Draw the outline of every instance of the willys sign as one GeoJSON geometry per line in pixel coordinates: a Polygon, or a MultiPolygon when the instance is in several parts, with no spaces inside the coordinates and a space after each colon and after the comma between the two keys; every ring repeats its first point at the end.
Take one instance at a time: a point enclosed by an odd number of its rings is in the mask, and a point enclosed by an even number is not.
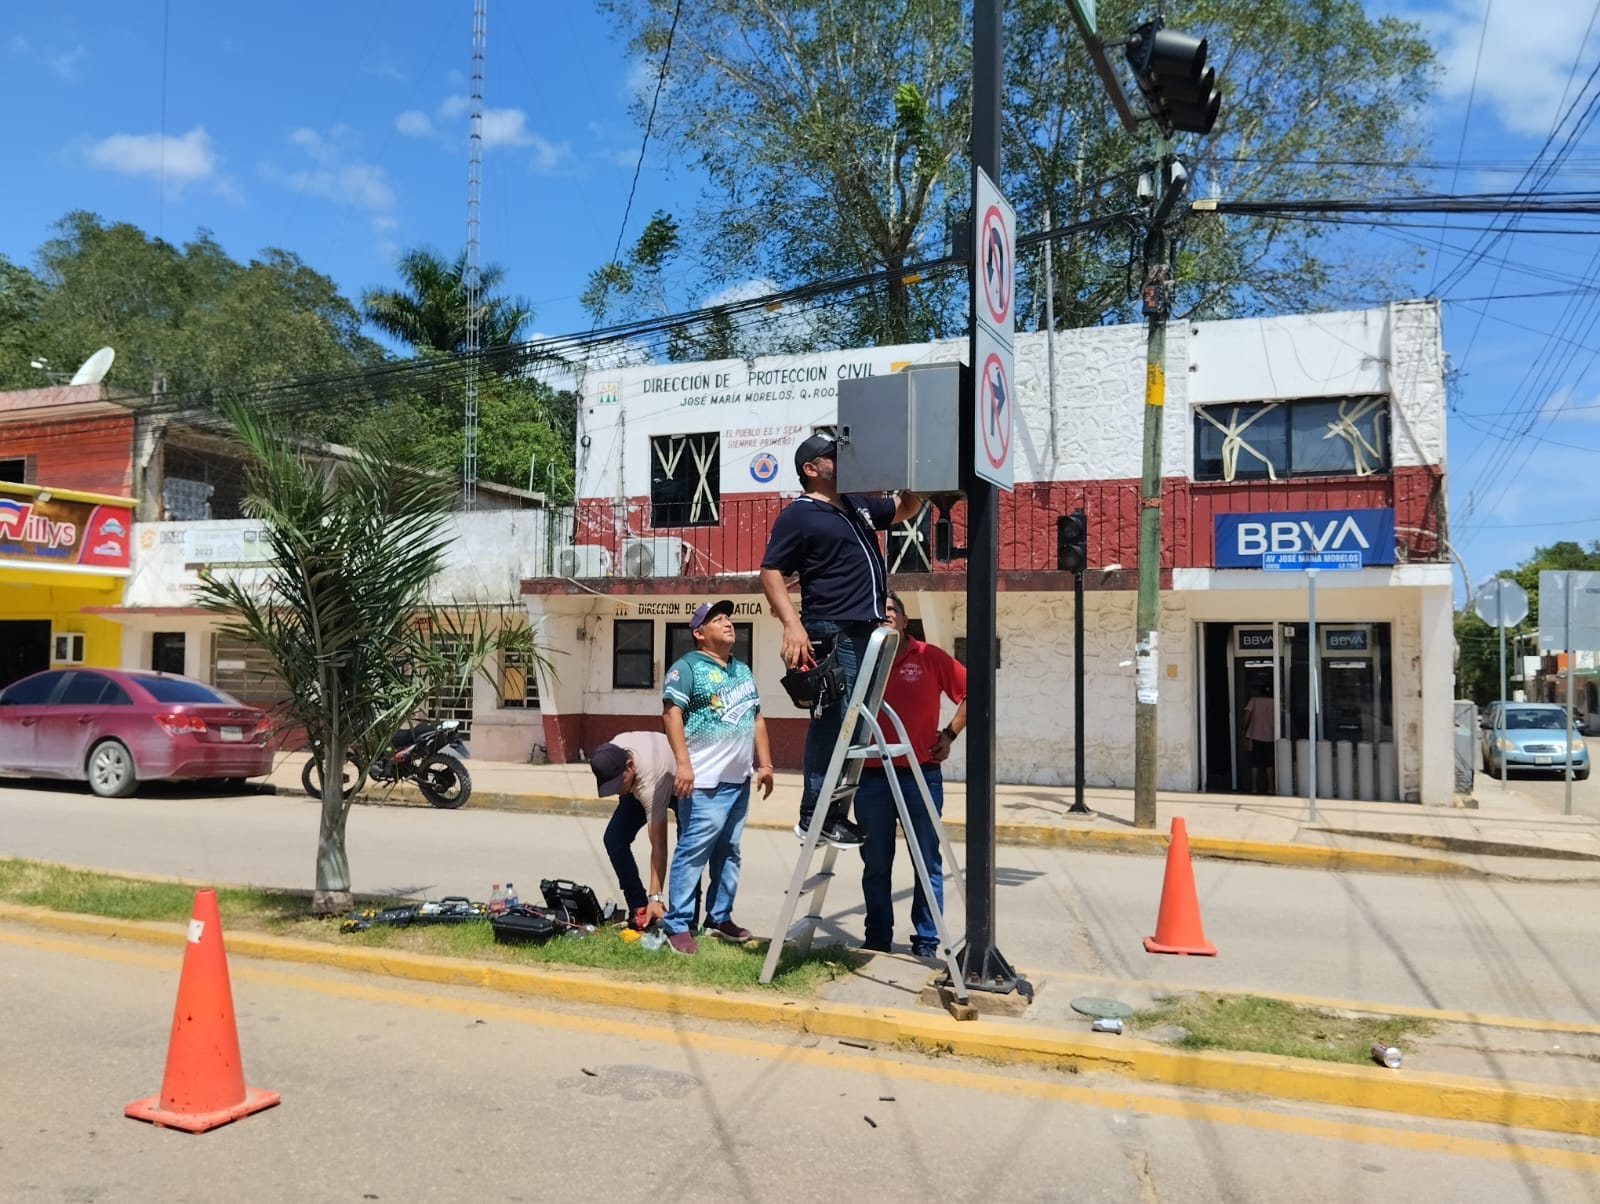
{"type": "Polygon", "coordinates": [[[130,563],[131,505],[120,505],[53,496],[47,491],[8,489],[0,484],[0,559],[46,567],[53,565],[127,571],[130,563]]]}

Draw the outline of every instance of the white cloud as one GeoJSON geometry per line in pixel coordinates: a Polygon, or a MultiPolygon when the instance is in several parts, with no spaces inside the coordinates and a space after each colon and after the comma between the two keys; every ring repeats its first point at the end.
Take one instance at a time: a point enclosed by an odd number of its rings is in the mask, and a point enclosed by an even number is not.
{"type": "Polygon", "coordinates": [[[1542,0],[1531,12],[1528,6],[1502,2],[1489,6],[1487,27],[1484,13],[1491,0],[1450,0],[1432,12],[1418,12],[1413,5],[1407,15],[1419,22],[1436,47],[1445,73],[1440,85],[1443,95],[1464,104],[1469,93],[1473,94],[1474,120],[1487,108],[1507,130],[1530,137],[1545,137],[1573,99],[1594,64],[1595,36],[1585,46],[1584,37],[1595,10],[1591,0],[1542,0]]]}
{"type": "MultiPolygon", "coordinates": [[[[542,173],[555,171],[571,161],[573,153],[567,142],[555,142],[528,128],[528,116],[524,110],[516,108],[485,108],[480,131],[484,150],[507,148],[527,149],[531,152],[529,170],[542,173]]],[[[400,133],[410,136],[436,139],[443,145],[455,147],[461,144],[467,132],[461,128],[471,111],[471,97],[452,93],[436,106],[433,116],[416,109],[403,111],[395,119],[395,127],[400,133]]]]}
{"type": "Polygon", "coordinates": [[[165,181],[174,191],[211,177],[217,168],[218,159],[209,136],[202,125],[180,136],[153,134],[115,134],[89,146],[86,152],[87,161],[93,166],[131,176],[142,176],[165,181]]]}
{"type": "Polygon", "coordinates": [[[519,109],[486,109],[483,114],[481,134],[485,148],[502,145],[519,146],[530,145],[535,139],[526,128],[526,113],[519,109]]]}
{"type": "Polygon", "coordinates": [[[396,62],[390,59],[381,59],[370,63],[364,63],[361,67],[361,71],[365,74],[379,78],[400,82],[405,82],[408,78],[396,62]]]}
{"type": "Polygon", "coordinates": [[[435,132],[432,121],[427,114],[418,110],[406,110],[396,116],[394,126],[402,134],[414,137],[432,137],[435,132]]]}
{"type": "Polygon", "coordinates": [[[312,166],[284,170],[270,163],[263,165],[262,172],[291,190],[356,208],[378,211],[392,210],[396,203],[396,196],[385,169],[379,165],[362,161],[357,156],[357,141],[354,131],[347,126],[336,125],[325,134],[304,126],[289,133],[289,142],[304,152],[312,166]]]}
{"type": "Polygon", "coordinates": [[[88,56],[88,50],[79,44],[69,51],[49,56],[47,62],[53,72],[62,79],[71,82],[76,80],[80,77],[79,67],[88,56]]]}

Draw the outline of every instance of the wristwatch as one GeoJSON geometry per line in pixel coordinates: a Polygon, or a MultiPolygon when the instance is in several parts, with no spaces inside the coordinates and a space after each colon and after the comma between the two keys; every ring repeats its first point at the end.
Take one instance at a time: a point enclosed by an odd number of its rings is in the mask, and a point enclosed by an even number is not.
{"type": "Polygon", "coordinates": [[[941,734],[947,737],[953,744],[959,735],[952,727],[948,725],[941,729],[941,734]]]}
{"type": "Polygon", "coordinates": [[[663,903],[665,901],[660,893],[652,893],[647,896],[647,902],[663,903]]]}

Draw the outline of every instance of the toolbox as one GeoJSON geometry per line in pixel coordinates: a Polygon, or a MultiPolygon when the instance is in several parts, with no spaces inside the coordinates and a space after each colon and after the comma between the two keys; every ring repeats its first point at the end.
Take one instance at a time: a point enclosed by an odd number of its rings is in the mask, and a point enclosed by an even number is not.
{"type": "Polygon", "coordinates": [[[501,914],[489,916],[489,921],[497,944],[543,944],[561,931],[562,926],[538,909],[518,907],[501,914]]]}
{"type": "Polygon", "coordinates": [[[342,922],[340,931],[345,933],[365,930],[375,924],[400,926],[445,924],[482,919],[486,914],[486,906],[480,902],[473,902],[465,896],[446,896],[435,902],[409,903],[378,909],[370,909],[354,912],[342,922]]]}
{"type": "Polygon", "coordinates": [[[548,879],[540,881],[540,888],[547,910],[558,918],[577,925],[596,926],[605,923],[605,914],[592,888],[565,879],[548,879]]]}

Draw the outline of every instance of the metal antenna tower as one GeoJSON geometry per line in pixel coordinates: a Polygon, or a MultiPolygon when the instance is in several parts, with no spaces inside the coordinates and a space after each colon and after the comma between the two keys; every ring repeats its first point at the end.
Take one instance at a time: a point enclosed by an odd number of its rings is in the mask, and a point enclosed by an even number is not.
{"type": "Polygon", "coordinates": [[[466,246],[463,275],[466,309],[466,359],[464,379],[464,419],[463,508],[468,511],[475,509],[477,478],[478,397],[477,382],[480,345],[480,276],[479,243],[483,102],[483,77],[486,35],[486,0],[474,0],[473,18],[466,246]]]}

